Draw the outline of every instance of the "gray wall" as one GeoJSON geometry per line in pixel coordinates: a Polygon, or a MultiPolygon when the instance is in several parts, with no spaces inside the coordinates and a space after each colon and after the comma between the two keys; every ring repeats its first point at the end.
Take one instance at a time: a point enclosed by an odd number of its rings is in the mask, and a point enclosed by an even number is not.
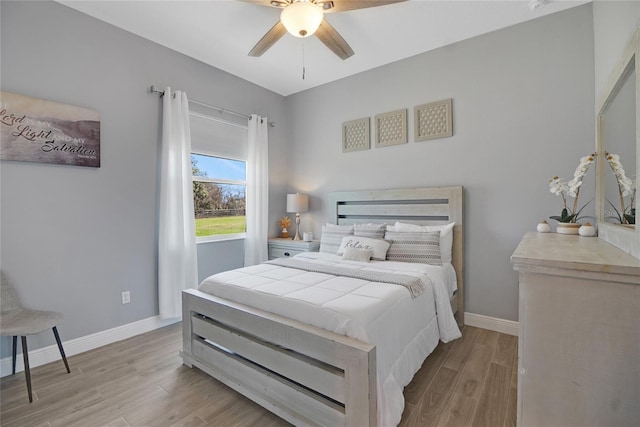
{"type": "MultiPolygon", "coordinates": [[[[161,106],[159,96],[147,93],[151,83],[185,90],[192,98],[238,111],[266,115],[278,125],[270,130],[270,149],[272,218],[277,218],[285,196],[286,160],[285,130],[287,126],[283,97],[233,76],[53,2],[23,2],[1,1],[1,90],[93,109],[100,113],[102,165],[99,169],[5,161],[0,162],[1,194],[1,266],[14,280],[25,303],[30,306],[64,312],[66,318],[60,326],[61,339],[69,340],[157,315],[156,240],[159,138],[161,106]],[[125,290],[131,290],[131,304],[122,305],[120,293],[125,290]]],[[[243,240],[197,246],[201,277],[241,265],[243,261],[243,240]]],[[[40,334],[29,341],[31,349],[53,344],[52,334],[40,334]]],[[[11,343],[3,337],[1,356],[6,357],[11,343]]],[[[273,220],[272,233],[277,233],[273,220]]]]}
{"type": "MultiPolygon", "coordinates": [[[[510,256],[525,232],[533,230],[539,221],[560,212],[561,200],[548,191],[548,180],[555,175],[571,178],[581,156],[592,152],[594,145],[594,80],[592,7],[586,5],[455,44],[288,97],[286,107],[291,120],[290,181],[296,183],[296,189],[310,193],[312,212],[303,216],[304,227],[319,235],[321,226],[327,219],[326,195],[329,191],[339,190],[459,185],[465,186],[465,251],[466,311],[509,320],[518,320],[518,297],[517,276],[512,270],[510,256]],[[342,122],[400,109],[409,108],[410,143],[404,145],[343,154],[341,150],[341,126],[342,122]],[[446,98],[453,98],[454,137],[418,143],[413,141],[413,106],[446,98]]],[[[593,196],[595,170],[588,172],[583,203],[593,196]]]]}

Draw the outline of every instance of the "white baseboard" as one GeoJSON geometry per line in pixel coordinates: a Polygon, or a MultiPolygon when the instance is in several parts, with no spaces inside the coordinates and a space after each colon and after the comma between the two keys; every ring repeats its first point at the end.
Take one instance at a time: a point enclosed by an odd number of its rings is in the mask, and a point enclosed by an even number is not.
{"type": "MultiPolygon", "coordinates": [[[[119,341],[178,322],[181,319],[162,319],[156,316],[100,332],[63,342],[64,351],[68,357],[119,341]]],[[[518,322],[465,312],[465,324],[472,326],[516,336],[518,335],[518,322]]],[[[60,359],[59,351],[56,345],[29,351],[29,360],[31,368],[53,362],[60,359]]],[[[0,360],[0,378],[11,374],[11,356],[0,360]]],[[[22,355],[18,354],[16,366],[16,373],[24,370],[22,355]]]]}
{"type": "Polygon", "coordinates": [[[514,321],[491,317],[473,313],[465,312],[464,317],[464,321],[465,325],[486,329],[490,330],[515,336],[518,336],[518,322],[514,321]]]}
{"type": "MultiPolygon", "coordinates": [[[[162,319],[158,316],[154,316],[149,318],[82,337],[63,342],[63,347],[67,357],[84,352],[169,325],[182,320],[178,318],[172,319],[162,319]]],[[[29,363],[32,368],[62,359],[56,344],[31,351],[29,351],[29,363]]],[[[0,378],[11,374],[12,369],[11,362],[12,364],[11,356],[0,360],[0,378]]],[[[16,373],[24,369],[22,354],[18,351],[16,367],[16,373]]],[[[19,339],[17,347],[21,347],[19,339]]]]}

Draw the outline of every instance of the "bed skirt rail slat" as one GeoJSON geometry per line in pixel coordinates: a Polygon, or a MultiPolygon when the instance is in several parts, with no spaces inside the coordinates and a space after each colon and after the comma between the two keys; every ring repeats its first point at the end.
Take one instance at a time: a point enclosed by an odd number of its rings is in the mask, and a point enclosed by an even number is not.
{"type": "Polygon", "coordinates": [[[247,336],[241,331],[221,325],[208,318],[193,317],[193,333],[249,360],[259,360],[261,366],[275,373],[288,378],[306,387],[311,388],[324,395],[343,404],[345,403],[344,388],[344,371],[334,367],[273,345],[255,337],[247,336]]]}
{"type": "Polygon", "coordinates": [[[345,425],[344,409],[286,380],[245,360],[212,347],[201,341],[195,340],[194,345],[194,365],[269,410],[273,412],[297,426],[334,426],[345,425]]]}

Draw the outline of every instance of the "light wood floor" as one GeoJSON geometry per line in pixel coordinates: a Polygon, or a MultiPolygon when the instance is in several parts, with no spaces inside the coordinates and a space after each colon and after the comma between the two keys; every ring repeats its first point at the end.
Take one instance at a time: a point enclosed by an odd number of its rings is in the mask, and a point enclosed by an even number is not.
{"type": "MultiPolygon", "coordinates": [[[[67,374],[61,361],[32,369],[34,403],[28,404],[24,375],[20,373],[0,380],[0,426],[74,427],[183,426],[286,426],[290,425],[197,369],[190,369],[182,365],[178,353],[181,346],[180,323],[68,358],[72,373],[67,374]]],[[[451,343],[439,345],[429,357],[405,391],[406,406],[400,426],[482,426],[495,427],[516,425],[516,373],[517,337],[465,326],[462,338],[451,343]]]]}

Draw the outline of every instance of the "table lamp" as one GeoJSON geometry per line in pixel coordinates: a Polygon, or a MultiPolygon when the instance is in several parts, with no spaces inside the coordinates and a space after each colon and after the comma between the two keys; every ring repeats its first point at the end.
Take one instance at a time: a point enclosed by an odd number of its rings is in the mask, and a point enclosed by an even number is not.
{"type": "Polygon", "coordinates": [[[299,233],[300,215],[301,211],[303,213],[308,211],[308,196],[297,193],[295,194],[287,194],[287,213],[296,213],[296,231],[295,235],[291,240],[302,240],[299,233]]]}

